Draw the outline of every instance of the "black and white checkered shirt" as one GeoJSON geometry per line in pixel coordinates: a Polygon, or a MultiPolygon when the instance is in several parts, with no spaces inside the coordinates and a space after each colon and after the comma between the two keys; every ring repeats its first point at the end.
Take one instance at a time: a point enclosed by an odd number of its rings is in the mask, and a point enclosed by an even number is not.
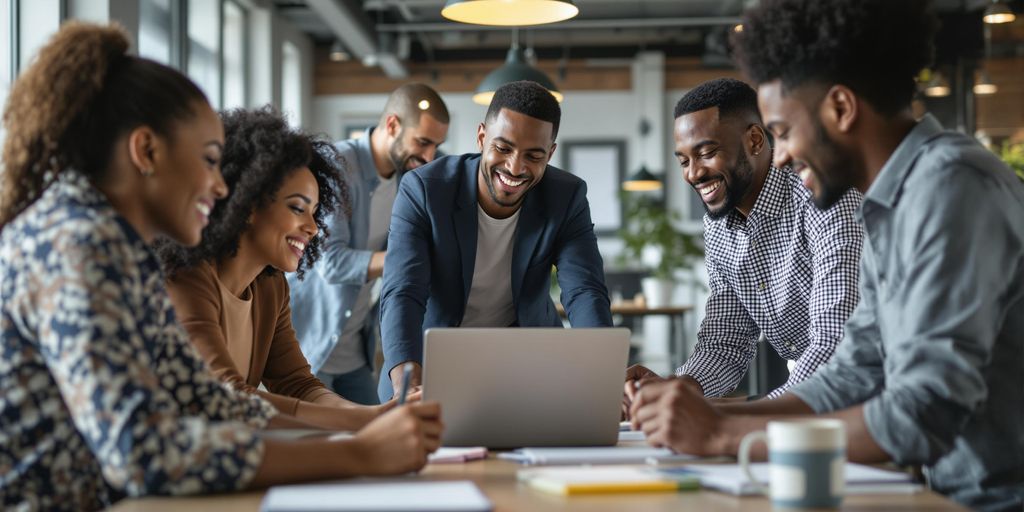
{"type": "Polygon", "coordinates": [[[826,212],[813,206],[811,195],[794,173],[772,167],[756,202],[746,220],[737,210],[718,220],[704,219],[707,270],[709,275],[710,293],[694,352],[676,374],[692,376],[699,382],[707,396],[721,396],[734,390],[755,357],[757,340],[762,332],[782,358],[796,361],[787,383],[766,395],[775,399],[791,386],[805,379],[830,358],[842,338],[844,323],[858,302],[858,266],[863,243],[863,231],[855,216],[863,196],[852,190],[826,212]]]}

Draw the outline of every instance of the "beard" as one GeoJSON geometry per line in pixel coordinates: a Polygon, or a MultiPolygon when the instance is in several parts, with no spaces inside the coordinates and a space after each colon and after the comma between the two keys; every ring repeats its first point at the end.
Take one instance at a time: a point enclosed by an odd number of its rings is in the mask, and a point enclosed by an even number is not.
{"type": "Polygon", "coordinates": [[[753,181],[753,168],[746,154],[741,152],[737,157],[737,161],[734,166],[730,171],[730,180],[727,182],[723,179],[723,185],[726,189],[726,199],[725,203],[722,207],[715,209],[709,208],[706,202],[701,201],[709,218],[713,220],[718,220],[728,215],[739,203],[752,185],[753,181]]]}
{"type": "Polygon", "coordinates": [[[424,160],[417,156],[410,154],[402,143],[403,129],[398,135],[388,150],[388,156],[396,172],[402,172],[414,169],[426,163],[424,160]]]}
{"type": "Polygon", "coordinates": [[[815,145],[822,166],[812,165],[811,168],[815,178],[820,184],[820,194],[812,194],[813,202],[818,209],[826,210],[840,200],[847,190],[853,188],[852,179],[855,167],[856,157],[838,144],[829,136],[821,123],[817,123],[815,145]]]}

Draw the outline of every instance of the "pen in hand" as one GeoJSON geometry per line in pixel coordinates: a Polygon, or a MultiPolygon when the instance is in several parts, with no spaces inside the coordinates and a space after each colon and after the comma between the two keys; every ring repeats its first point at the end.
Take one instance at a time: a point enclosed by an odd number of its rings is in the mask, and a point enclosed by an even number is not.
{"type": "Polygon", "coordinates": [[[400,394],[398,398],[398,405],[403,405],[406,401],[410,384],[409,384],[411,375],[414,365],[412,362],[406,362],[403,366],[402,378],[403,380],[400,394]]]}

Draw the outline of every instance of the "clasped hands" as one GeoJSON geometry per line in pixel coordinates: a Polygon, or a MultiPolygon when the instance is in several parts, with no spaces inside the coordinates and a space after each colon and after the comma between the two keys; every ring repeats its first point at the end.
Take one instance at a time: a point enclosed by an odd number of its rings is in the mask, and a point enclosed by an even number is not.
{"type": "Polygon", "coordinates": [[[644,432],[647,443],[656,447],[667,447],[676,452],[699,456],[713,456],[723,454],[719,433],[723,414],[704,398],[700,385],[690,376],[663,378],[641,365],[634,365],[627,370],[623,401],[623,417],[631,422],[633,429],[644,432]]]}

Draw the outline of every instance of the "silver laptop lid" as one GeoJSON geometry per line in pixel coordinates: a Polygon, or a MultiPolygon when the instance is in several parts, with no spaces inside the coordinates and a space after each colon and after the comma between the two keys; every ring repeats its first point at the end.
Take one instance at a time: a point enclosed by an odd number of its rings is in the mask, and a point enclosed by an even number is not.
{"type": "Polygon", "coordinates": [[[555,328],[440,328],[426,330],[425,337],[423,387],[425,400],[440,401],[445,428],[441,443],[448,446],[485,446],[493,448],[507,448],[529,446],[598,446],[616,444],[625,369],[628,356],[629,330],[622,328],[565,329],[555,328]]]}

